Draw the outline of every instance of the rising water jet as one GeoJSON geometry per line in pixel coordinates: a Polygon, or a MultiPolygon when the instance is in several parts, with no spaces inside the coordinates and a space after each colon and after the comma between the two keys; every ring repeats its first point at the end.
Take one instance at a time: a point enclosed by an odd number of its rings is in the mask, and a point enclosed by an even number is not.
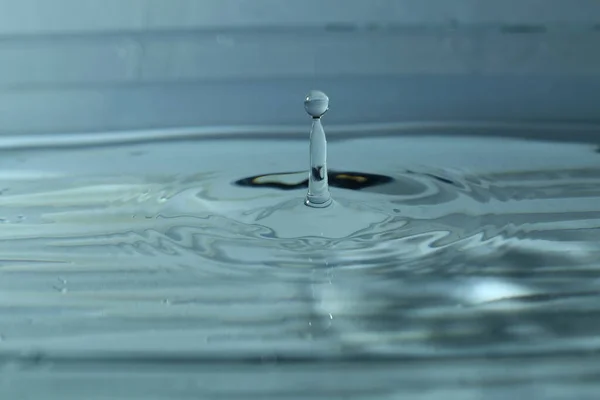
{"type": "Polygon", "coordinates": [[[315,90],[311,90],[307,95],[304,102],[305,110],[313,118],[312,127],[310,133],[310,166],[308,182],[309,186],[305,202],[306,206],[317,208],[323,208],[331,205],[332,199],[329,190],[327,168],[327,145],[326,136],[321,121],[321,117],[329,110],[329,98],[325,93],[315,90]]]}

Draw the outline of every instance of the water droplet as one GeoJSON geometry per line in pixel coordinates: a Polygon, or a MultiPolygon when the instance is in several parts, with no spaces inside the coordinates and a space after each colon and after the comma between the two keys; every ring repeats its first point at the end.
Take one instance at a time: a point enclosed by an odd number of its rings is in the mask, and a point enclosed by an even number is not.
{"type": "Polygon", "coordinates": [[[305,108],[307,113],[314,118],[320,118],[328,111],[329,105],[329,100],[328,96],[324,93],[320,91],[312,90],[306,97],[304,103],[305,108]]]}
{"type": "Polygon", "coordinates": [[[66,294],[68,290],[66,289],[68,288],[56,286],[52,286],[53,289],[62,294],[66,294]]]}
{"type": "Polygon", "coordinates": [[[328,184],[327,161],[327,145],[325,133],[321,121],[321,117],[328,111],[329,103],[329,99],[323,92],[317,91],[311,91],[306,97],[304,102],[305,110],[313,119],[310,135],[310,154],[309,187],[305,204],[312,207],[321,208],[329,206],[332,202],[328,184]]]}
{"type": "Polygon", "coordinates": [[[57,279],[60,283],[60,285],[57,285],[53,286],[53,288],[62,294],[66,294],[68,291],[67,286],[66,288],[67,282],[67,280],[60,277],[57,278],[57,279]]]}

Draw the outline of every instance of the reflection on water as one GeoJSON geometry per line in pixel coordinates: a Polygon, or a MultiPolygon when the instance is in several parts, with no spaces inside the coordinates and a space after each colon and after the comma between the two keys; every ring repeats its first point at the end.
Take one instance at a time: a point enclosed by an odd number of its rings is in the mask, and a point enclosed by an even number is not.
{"type": "Polygon", "coordinates": [[[170,398],[174,389],[181,397],[204,394],[222,398],[303,398],[306,382],[312,382],[312,398],[391,398],[400,393],[427,400],[443,394],[460,398],[506,398],[510,396],[593,398],[600,365],[594,357],[600,342],[600,159],[592,146],[506,140],[422,136],[331,142],[330,164],[341,184],[331,186],[336,204],[325,211],[304,207],[305,177],[287,173],[306,166],[304,141],[194,141],[48,150],[24,149],[3,152],[0,200],[0,351],[6,383],[2,391],[14,398],[33,381],[41,393],[62,378],[83,380],[98,399],[107,394],[106,380],[119,374],[124,380],[123,398],[170,398]]]}

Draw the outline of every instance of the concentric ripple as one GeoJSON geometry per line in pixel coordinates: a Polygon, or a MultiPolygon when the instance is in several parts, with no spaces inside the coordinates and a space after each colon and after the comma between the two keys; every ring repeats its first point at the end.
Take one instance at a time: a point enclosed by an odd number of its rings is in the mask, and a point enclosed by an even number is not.
{"type": "Polygon", "coordinates": [[[600,173],[600,159],[591,146],[503,140],[425,136],[354,140],[330,143],[334,206],[323,209],[305,207],[305,143],[298,141],[195,141],[48,150],[25,149],[2,153],[4,169],[0,198],[0,352],[35,348],[49,355],[72,351],[105,355],[122,352],[184,354],[317,354],[322,357],[359,352],[455,358],[486,354],[522,354],[595,349],[600,331],[600,173]]]}

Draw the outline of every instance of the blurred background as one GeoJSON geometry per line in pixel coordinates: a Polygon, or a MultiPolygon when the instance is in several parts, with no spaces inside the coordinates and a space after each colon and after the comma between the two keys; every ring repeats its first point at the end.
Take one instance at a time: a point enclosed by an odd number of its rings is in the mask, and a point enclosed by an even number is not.
{"type": "Polygon", "coordinates": [[[335,112],[328,115],[328,123],[395,122],[409,120],[554,120],[588,122],[598,119],[597,105],[600,100],[600,2],[593,0],[505,0],[499,1],[453,0],[61,0],[0,0],[0,131],[1,135],[82,132],[178,127],[257,124],[294,124],[306,122],[301,103],[306,91],[314,87],[329,92],[335,112]]]}

